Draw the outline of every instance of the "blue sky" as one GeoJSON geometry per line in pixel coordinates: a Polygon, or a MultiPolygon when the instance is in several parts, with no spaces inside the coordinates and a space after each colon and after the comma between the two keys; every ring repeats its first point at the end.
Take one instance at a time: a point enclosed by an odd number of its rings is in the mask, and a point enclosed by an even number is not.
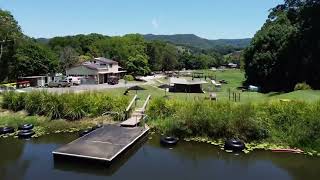
{"type": "Polygon", "coordinates": [[[283,3],[283,0],[0,0],[0,8],[11,11],[19,23],[24,33],[33,37],[49,37],[79,34],[98,33],[109,35],[121,35],[131,33],[139,33],[146,34],[150,33],[157,34],[194,34],[208,39],[231,38],[243,38],[252,37],[256,31],[260,29],[267,17],[270,9],[278,4],[283,3]]]}

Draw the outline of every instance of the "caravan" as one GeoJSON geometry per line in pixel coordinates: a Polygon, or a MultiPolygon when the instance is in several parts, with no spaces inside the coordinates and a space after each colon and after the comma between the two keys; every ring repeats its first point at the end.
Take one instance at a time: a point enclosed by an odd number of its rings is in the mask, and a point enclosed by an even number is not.
{"type": "Polygon", "coordinates": [[[76,77],[70,76],[65,79],[72,85],[80,85],[81,83],[81,77],[76,77]]]}

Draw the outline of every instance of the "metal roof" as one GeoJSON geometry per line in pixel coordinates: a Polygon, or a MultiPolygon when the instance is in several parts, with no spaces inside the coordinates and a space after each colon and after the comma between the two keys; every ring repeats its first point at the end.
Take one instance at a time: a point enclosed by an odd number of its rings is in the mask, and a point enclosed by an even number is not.
{"type": "Polygon", "coordinates": [[[97,57],[99,58],[94,58],[94,60],[102,62],[108,64],[117,64],[119,63],[113,60],[102,57],[97,57]]]}
{"type": "Polygon", "coordinates": [[[177,84],[190,85],[203,84],[207,84],[207,82],[205,81],[199,80],[201,81],[192,80],[194,81],[187,81],[186,79],[180,78],[170,78],[170,84],[177,84]]]}
{"type": "Polygon", "coordinates": [[[26,76],[24,77],[18,77],[21,78],[25,79],[29,79],[42,78],[47,76],[26,76]]]}

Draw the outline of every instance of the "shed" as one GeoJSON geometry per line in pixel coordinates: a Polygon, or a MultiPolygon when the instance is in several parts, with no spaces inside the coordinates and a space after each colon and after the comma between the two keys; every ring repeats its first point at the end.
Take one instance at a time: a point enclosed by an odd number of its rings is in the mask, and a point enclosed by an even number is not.
{"type": "Polygon", "coordinates": [[[25,77],[21,77],[20,76],[19,81],[29,81],[31,87],[44,87],[46,83],[46,76],[27,76],[25,77]]]}

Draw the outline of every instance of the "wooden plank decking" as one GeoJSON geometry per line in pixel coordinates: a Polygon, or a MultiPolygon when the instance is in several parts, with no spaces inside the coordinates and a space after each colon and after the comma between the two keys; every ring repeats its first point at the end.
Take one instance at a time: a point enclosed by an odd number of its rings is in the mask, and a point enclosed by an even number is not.
{"type": "Polygon", "coordinates": [[[143,127],[127,128],[122,127],[118,125],[107,125],[79,138],[72,142],[64,146],[63,146],[52,152],[54,156],[62,156],[73,157],[110,162],[111,161],[149,131],[149,127],[147,126],[143,127]]]}

